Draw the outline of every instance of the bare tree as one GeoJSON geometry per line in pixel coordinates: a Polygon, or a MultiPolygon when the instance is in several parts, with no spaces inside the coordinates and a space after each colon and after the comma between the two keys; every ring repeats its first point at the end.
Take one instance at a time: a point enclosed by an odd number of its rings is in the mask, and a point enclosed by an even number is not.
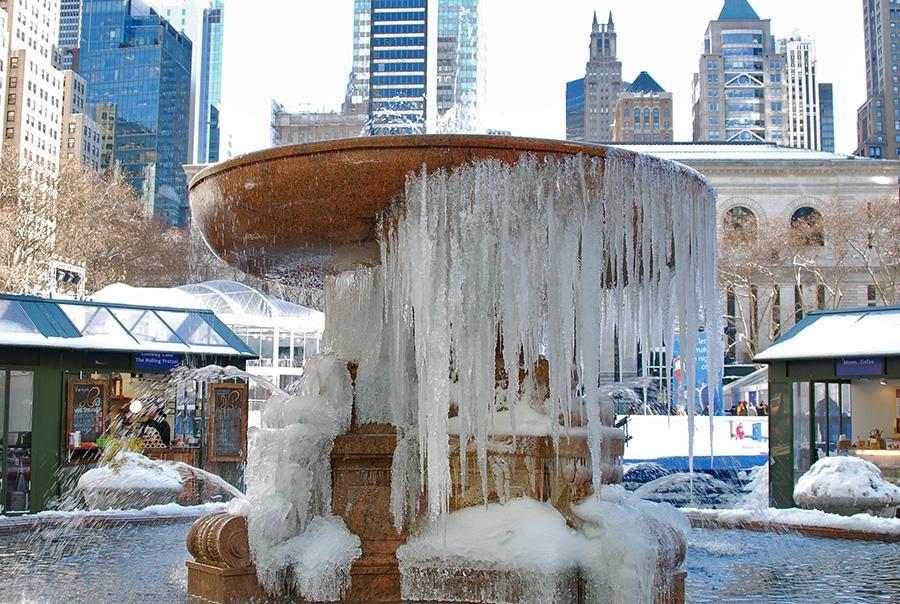
{"type": "Polygon", "coordinates": [[[0,172],[0,273],[4,290],[14,292],[36,292],[46,286],[49,262],[58,259],[84,266],[87,271],[87,287],[92,291],[121,280],[134,285],[163,286],[182,284],[187,280],[188,237],[186,233],[144,216],[142,203],[132,187],[116,171],[98,172],[73,161],[63,163],[55,180],[42,178],[13,158],[4,158],[0,172]]]}
{"type": "Polygon", "coordinates": [[[725,318],[731,332],[729,355],[741,347],[751,358],[759,352],[764,341],[775,341],[782,331],[782,313],[788,325],[794,315],[804,316],[814,309],[837,308],[844,306],[850,284],[858,287],[862,280],[873,290],[877,304],[894,304],[900,302],[900,199],[883,199],[866,203],[833,202],[823,209],[794,217],[789,224],[770,221],[759,223],[748,211],[726,215],[719,241],[719,271],[722,288],[728,297],[725,318]],[[795,312],[781,313],[779,287],[790,283],[795,289],[795,312]]]}
{"type": "Polygon", "coordinates": [[[48,172],[33,164],[21,167],[15,149],[4,149],[0,159],[0,286],[5,291],[35,293],[46,283],[46,263],[53,250],[54,240],[54,219],[56,203],[56,182],[48,172]]]}
{"type": "Polygon", "coordinates": [[[874,302],[881,305],[900,304],[900,196],[893,199],[883,199],[853,206],[839,206],[836,210],[833,221],[829,226],[835,240],[835,246],[840,248],[846,258],[847,263],[865,272],[871,287],[875,294],[874,302]]]}

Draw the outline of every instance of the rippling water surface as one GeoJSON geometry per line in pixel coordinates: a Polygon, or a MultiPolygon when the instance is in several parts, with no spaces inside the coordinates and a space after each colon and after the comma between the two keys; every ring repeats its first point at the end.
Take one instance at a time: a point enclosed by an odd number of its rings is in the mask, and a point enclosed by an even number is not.
{"type": "Polygon", "coordinates": [[[689,538],[687,593],[687,601],[692,603],[719,602],[849,603],[900,602],[900,544],[826,539],[786,534],[694,529],[689,538]]]}
{"type": "MultiPolygon", "coordinates": [[[[687,602],[693,603],[714,602],[813,602],[817,604],[857,602],[900,602],[900,546],[892,544],[831,540],[781,534],[712,530],[693,530],[689,540],[687,602]]],[[[45,529],[26,535],[0,534],[0,602],[83,603],[91,604],[144,602],[186,603],[185,539],[190,522],[168,525],[91,529],[45,529]]]]}

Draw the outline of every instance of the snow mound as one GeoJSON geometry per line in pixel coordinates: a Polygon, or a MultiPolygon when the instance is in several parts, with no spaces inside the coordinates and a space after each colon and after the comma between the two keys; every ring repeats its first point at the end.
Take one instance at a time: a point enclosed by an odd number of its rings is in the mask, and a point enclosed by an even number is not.
{"type": "Polygon", "coordinates": [[[528,498],[509,500],[506,505],[496,504],[467,508],[447,515],[445,522],[435,523],[398,550],[397,555],[402,564],[414,561],[440,560],[445,564],[458,564],[464,567],[507,570],[516,569],[551,573],[571,568],[577,563],[575,531],[567,526],[565,518],[551,505],[528,498]]]}
{"type": "Polygon", "coordinates": [[[349,532],[342,518],[333,516],[318,516],[313,518],[300,534],[267,550],[257,551],[257,563],[265,574],[264,584],[273,584],[282,579],[285,569],[290,568],[290,579],[297,590],[309,601],[336,601],[342,598],[350,583],[350,571],[353,561],[361,555],[360,538],[349,532]]]}
{"type": "Polygon", "coordinates": [[[737,493],[735,488],[722,481],[703,473],[675,473],[657,479],[643,485],[633,492],[636,497],[649,501],[669,503],[677,507],[683,507],[687,506],[698,507],[718,506],[733,507],[737,500],[737,493]]]}
{"type": "Polygon", "coordinates": [[[856,457],[837,456],[823,458],[816,462],[798,481],[794,491],[794,497],[797,502],[826,499],[869,500],[888,505],[900,505],[900,488],[884,480],[878,467],[870,462],[856,457]]]}
{"type": "Polygon", "coordinates": [[[153,460],[136,452],[123,452],[117,454],[110,465],[97,467],[88,471],[80,477],[76,487],[80,490],[95,489],[123,489],[162,490],[181,490],[183,481],[179,473],[171,467],[153,460]]]}
{"type": "Polygon", "coordinates": [[[767,509],[769,506],[769,468],[767,464],[753,468],[750,474],[750,479],[743,491],[743,496],[738,505],[738,507],[745,509],[767,509]]]}
{"type": "Polygon", "coordinates": [[[506,602],[511,592],[521,594],[517,601],[570,602],[576,597],[571,591],[572,579],[579,571],[586,580],[586,602],[650,602],[663,577],[657,577],[659,565],[675,567],[683,559],[686,534],[690,527],[688,520],[672,506],[641,501],[620,487],[609,485],[603,487],[600,497],[589,497],[572,507],[579,528],[574,530],[552,505],[528,498],[512,499],[506,503],[468,508],[451,513],[428,526],[398,549],[404,601],[442,601],[459,596],[458,589],[466,589],[465,577],[476,576],[481,571],[489,572],[475,597],[481,601],[506,602]]]}

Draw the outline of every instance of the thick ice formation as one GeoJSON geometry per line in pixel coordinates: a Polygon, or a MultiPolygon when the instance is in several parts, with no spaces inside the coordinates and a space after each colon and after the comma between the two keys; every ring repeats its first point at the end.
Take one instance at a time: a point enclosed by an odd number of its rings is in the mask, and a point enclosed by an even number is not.
{"type": "Polygon", "coordinates": [[[139,453],[124,451],[117,454],[110,465],[102,465],[87,471],[78,479],[77,490],[92,489],[133,489],[156,490],[178,490],[182,487],[183,481],[179,473],[168,464],[157,462],[139,453]]]}
{"type": "MultiPolygon", "coordinates": [[[[550,423],[556,437],[584,405],[596,490],[600,489],[601,389],[598,385],[601,359],[622,353],[615,341],[639,341],[643,349],[656,349],[680,336],[688,391],[694,393],[695,353],[699,328],[718,334],[714,193],[697,174],[670,163],[609,151],[605,159],[574,158],[542,162],[528,157],[511,166],[490,159],[446,172],[408,177],[405,197],[383,224],[382,250],[383,284],[371,288],[374,306],[382,295],[386,326],[381,357],[404,361],[414,349],[415,370],[400,362],[388,369],[392,422],[406,430],[416,430],[430,516],[447,512],[450,488],[448,418],[452,406],[456,408],[462,442],[475,441],[482,480],[487,481],[487,449],[492,430],[490,415],[495,409],[495,352],[500,344],[503,368],[508,376],[518,376],[520,367],[533,368],[542,357],[549,362],[549,416],[563,416],[563,427],[550,423]],[[414,395],[408,392],[410,382],[417,384],[414,395]]],[[[505,401],[515,433],[516,389],[510,387],[505,401]]],[[[719,358],[720,338],[709,337],[710,359],[719,358]]],[[[688,395],[686,405],[693,423],[694,397],[688,395]]],[[[711,384],[721,368],[710,362],[711,384]]],[[[337,342],[361,336],[347,331],[337,342]]],[[[370,359],[360,358],[360,373],[370,359]]],[[[465,447],[461,447],[461,464],[465,467],[465,447]]],[[[359,407],[372,401],[361,397],[359,407]]]]}
{"type": "Polygon", "coordinates": [[[856,457],[834,456],[820,459],[799,479],[794,491],[794,497],[797,501],[823,498],[878,501],[887,505],[900,505],[900,488],[884,480],[878,467],[867,461],[856,457]]]}
{"type": "Polygon", "coordinates": [[[487,602],[506,602],[515,592],[518,601],[567,603],[575,599],[573,578],[580,571],[586,581],[588,602],[648,602],[652,600],[660,559],[671,561],[681,554],[676,551],[662,551],[661,547],[680,548],[677,534],[684,538],[689,527],[687,520],[670,506],[641,502],[618,487],[607,487],[603,499],[591,497],[573,508],[582,523],[578,529],[569,528],[565,519],[552,505],[527,498],[509,500],[505,505],[491,504],[450,513],[442,521],[429,525],[398,550],[404,600],[439,601],[465,596],[487,602]],[[467,581],[453,581],[463,571],[471,578],[467,581]],[[480,572],[485,572],[484,580],[470,580],[480,572]],[[463,588],[475,589],[477,593],[460,594],[463,588]]]}
{"type": "Polygon", "coordinates": [[[753,469],[750,475],[750,479],[744,490],[743,495],[738,505],[741,509],[768,509],[770,500],[769,493],[769,469],[768,464],[764,464],[753,469]]]}
{"type": "Polygon", "coordinates": [[[322,354],[307,360],[299,396],[273,396],[267,403],[263,418],[263,426],[257,433],[249,454],[245,476],[248,494],[246,500],[231,510],[247,514],[249,539],[260,581],[271,594],[283,593],[289,583],[308,599],[318,601],[338,600],[347,585],[350,564],[360,553],[358,537],[349,533],[341,519],[330,516],[331,496],[330,454],[335,436],[348,430],[352,405],[352,386],[346,363],[332,354],[322,354]]]}

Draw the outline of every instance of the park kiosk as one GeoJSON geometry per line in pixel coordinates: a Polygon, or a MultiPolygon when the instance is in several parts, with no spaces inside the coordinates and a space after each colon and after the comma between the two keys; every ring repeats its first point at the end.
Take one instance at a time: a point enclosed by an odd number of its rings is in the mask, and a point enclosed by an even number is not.
{"type": "Polygon", "coordinates": [[[886,480],[900,485],[900,306],[879,307],[814,312],[798,323],[772,346],[755,357],[756,362],[768,364],[770,416],[770,502],[777,507],[794,507],[793,490],[797,480],[821,457],[836,455],[855,455],[879,466],[886,480]]]}
{"type": "Polygon", "coordinates": [[[151,457],[182,461],[220,475],[234,484],[240,483],[242,463],[246,457],[247,385],[233,379],[173,384],[168,375],[179,368],[200,368],[211,364],[244,368],[248,360],[257,358],[253,351],[210,310],[104,303],[0,294],[0,494],[0,513],[9,514],[42,511],[51,499],[72,486],[79,476],[97,463],[104,438],[118,435],[116,431],[145,420],[142,414],[152,408],[165,410],[167,439],[148,439],[144,453],[151,457]]]}

